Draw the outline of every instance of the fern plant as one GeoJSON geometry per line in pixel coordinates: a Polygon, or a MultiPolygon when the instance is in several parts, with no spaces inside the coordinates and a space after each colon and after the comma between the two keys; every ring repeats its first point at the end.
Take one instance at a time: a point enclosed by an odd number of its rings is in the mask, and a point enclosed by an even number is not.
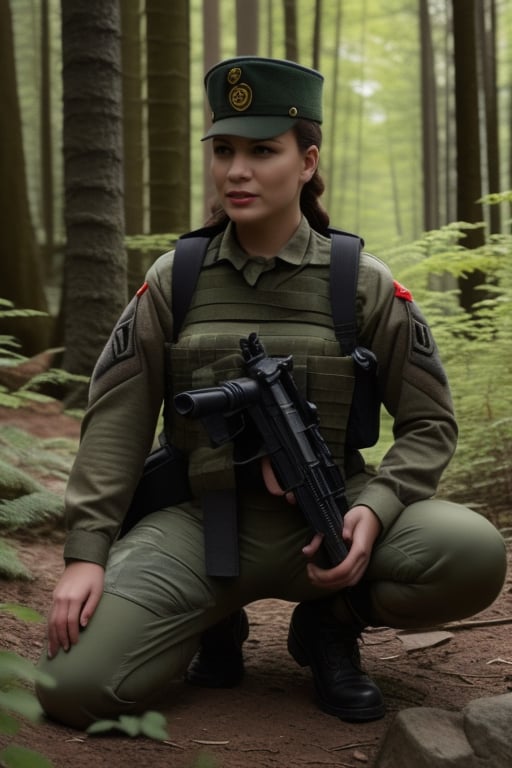
{"type": "MultiPolygon", "coordinates": [[[[43,713],[38,701],[33,693],[22,686],[26,683],[32,683],[38,680],[51,687],[53,680],[39,670],[29,661],[14,652],[0,650],[0,735],[6,737],[14,737],[21,726],[20,718],[25,718],[35,722],[39,721],[43,713]]],[[[18,768],[22,766],[33,768],[52,768],[53,764],[45,757],[39,753],[13,743],[0,748],[0,764],[6,768],[18,768]]],[[[42,621],[40,614],[27,607],[13,604],[0,604],[0,612],[9,613],[25,621],[42,621]]]]}
{"type": "MultiPolygon", "coordinates": [[[[21,429],[6,425],[0,431],[0,535],[39,527],[44,524],[56,525],[63,515],[63,500],[61,496],[48,490],[43,482],[46,476],[63,482],[67,479],[76,447],[76,441],[60,439],[44,440],[27,433],[21,429]]],[[[55,368],[37,374],[24,383],[20,377],[13,376],[11,372],[28,360],[21,352],[19,342],[12,336],[0,335],[0,407],[22,409],[34,403],[55,404],[56,400],[40,391],[47,384],[56,384],[66,387],[87,381],[87,377],[71,375],[55,368]]],[[[30,578],[31,574],[17,557],[16,550],[0,537],[0,578],[30,578]]],[[[16,309],[10,301],[0,299],[0,319],[6,317],[39,317],[45,313],[16,309]]]]}
{"type": "MultiPolygon", "coordinates": [[[[435,232],[430,232],[417,242],[385,257],[399,280],[414,288],[414,296],[424,312],[434,333],[450,382],[460,432],[457,453],[444,476],[439,490],[440,494],[478,509],[501,527],[511,523],[512,475],[512,357],[509,352],[512,327],[512,266],[510,258],[512,238],[509,234],[487,236],[483,246],[470,250],[463,247],[464,234],[469,228],[482,225],[455,223],[435,232]],[[439,277],[448,273],[455,279],[477,270],[486,275],[486,283],[481,288],[482,297],[470,318],[460,307],[457,298],[458,291],[434,291],[429,288],[433,276],[439,277]]],[[[512,192],[486,200],[492,204],[512,200],[512,192]]]]}

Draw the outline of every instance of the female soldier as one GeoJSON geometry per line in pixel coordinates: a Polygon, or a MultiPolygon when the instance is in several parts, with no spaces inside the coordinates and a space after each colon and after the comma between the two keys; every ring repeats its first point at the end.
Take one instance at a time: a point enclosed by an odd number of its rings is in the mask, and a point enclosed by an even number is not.
{"type": "Polygon", "coordinates": [[[432,498],[440,477],[454,451],[457,433],[447,381],[430,331],[408,292],[395,284],[387,267],[370,255],[362,253],[357,284],[357,342],[376,354],[381,401],[394,419],[394,442],[374,475],[367,471],[357,450],[346,450],[350,399],[345,394],[354,377],[353,358],[342,356],[334,333],[329,292],[330,243],[327,216],[317,201],[324,187],[319,174],[322,75],[288,61],[243,57],[219,63],[204,78],[214,121],[206,137],[213,145],[211,168],[225,228],[212,239],[181,334],[173,344],[173,317],[170,305],[173,252],[164,255],[150,268],[146,281],[123,314],[94,370],[80,445],[66,493],[65,569],[55,589],[49,617],[47,656],[40,663],[58,681],[55,688],[37,687],[47,715],[81,729],[95,719],[146,710],[170,680],[182,675],[200,646],[187,677],[192,683],[230,686],[242,679],[242,645],[248,630],[243,606],[257,599],[276,598],[297,603],[290,624],[289,649],[297,663],[311,666],[319,707],[345,720],[364,721],[383,716],[385,706],[377,685],[361,670],[357,640],[365,626],[424,627],[474,614],[489,605],[499,593],[505,577],[505,546],[490,522],[461,506],[432,498]],[[239,341],[256,330],[270,355],[293,355],[297,381],[318,408],[321,428],[345,476],[348,508],[341,533],[350,553],[337,567],[328,566],[320,546],[289,494],[284,497],[267,458],[257,458],[243,471],[234,469],[232,443],[214,449],[200,424],[175,414],[170,429],[173,443],[187,455],[192,499],[147,515],[121,539],[117,536],[152,442],[164,393],[211,386],[242,375],[239,341]],[[236,488],[239,564],[228,576],[206,565],[203,547],[203,517],[210,514],[207,501],[214,496],[221,520],[236,488]]]}

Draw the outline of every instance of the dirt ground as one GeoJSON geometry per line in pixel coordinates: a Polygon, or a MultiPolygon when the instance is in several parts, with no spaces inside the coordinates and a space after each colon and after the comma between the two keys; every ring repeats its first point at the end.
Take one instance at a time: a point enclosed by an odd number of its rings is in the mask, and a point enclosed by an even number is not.
{"type": "MultiPolygon", "coordinates": [[[[125,735],[94,737],[48,722],[24,724],[14,738],[0,734],[0,747],[12,742],[39,751],[52,761],[55,768],[129,768],[133,766],[160,768],[286,768],[293,766],[350,767],[373,766],[381,744],[398,711],[411,707],[435,707],[457,711],[476,698],[512,691],[512,574],[493,607],[467,621],[442,627],[445,636],[415,637],[388,629],[366,631],[361,653],[367,670],[381,686],[389,709],[383,720],[363,725],[346,724],[318,710],[314,702],[310,670],[299,668],[286,651],[287,628],[293,605],[274,600],[259,601],[248,606],[251,630],[245,648],[246,678],[240,687],[232,690],[202,690],[178,681],[170,686],[168,703],[164,708],[170,738],[162,743],[143,738],[131,739],[125,735]]],[[[31,582],[0,581],[0,602],[18,602],[46,614],[54,585],[62,569],[62,532],[54,531],[10,539],[34,577],[31,582]]],[[[0,648],[14,651],[34,661],[40,656],[44,641],[44,624],[27,624],[7,614],[0,614],[0,648]]],[[[53,411],[49,414],[37,409],[29,416],[0,411],[0,422],[19,423],[36,435],[77,434],[77,423],[53,411]]]]}

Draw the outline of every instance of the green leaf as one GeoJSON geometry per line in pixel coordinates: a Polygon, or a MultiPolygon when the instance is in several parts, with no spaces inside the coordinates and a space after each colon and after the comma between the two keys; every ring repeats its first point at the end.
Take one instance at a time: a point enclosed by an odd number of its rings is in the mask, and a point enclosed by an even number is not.
{"type": "Polygon", "coordinates": [[[133,738],[138,736],[143,735],[154,740],[162,741],[169,738],[165,717],[159,712],[149,711],[140,717],[136,716],[121,715],[118,720],[99,720],[88,727],[86,732],[90,735],[98,735],[107,733],[113,730],[118,730],[133,738]]]}
{"type": "Polygon", "coordinates": [[[154,740],[161,741],[169,738],[169,734],[167,728],[167,722],[165,717],[161,713],[153,711],[148,711],[140,718],[140,724],[141,732],[146,736],[154,740]]]}
{"type": "Polygon", "coordinates": [[[29,607],[22,605],[11,603],[0,603],[0,611],[8,613],[26,622],[33,622],[38,623],[44,621],[44,617],[37,611],[29,607]]]}
{"type": "Polygon", "coordinates": [[[100,720],[94,723],[87,729],[87,733],[91,735],[104,733],[113,730],[119,730],[131,737],[135,737],[141,733],[141,730],[138,717],[122,715],[118,720],[100,720]]]}
{"type": "Polygon", "coordinates": [[[43,711],[36,697],[28,691],[16,688],[8,690],[0,690],[0,709],[20,715],[34,722],[39,721],[43,715],[43,711]]]}
{"type": "Polygon", "coordinates": [[[54,764],[45,757],[39,753],[29,749],[15,745],[11,745],[0,752],[0,763],[7,768],[54,768],[54,764]]]}
{"type": "Polygon", "coordinates": [[[121,715],[119,718],[119,724],[122,730],[133,738],[141,733],[140,718],[133,716],[121,715]]]}
{"type": "Polygon", "coordinates": [[[86,729],[86,733],[90,735],[98,735],[104,733],[110,732],[112,730],[119,729],[119,722],[115,720],[98,720],[92,724],[86,729]]]}
{"type": "Polygon", "coordinates": [[[0,577],[11,579],[29,580],[33,577],[30,572],[18,558],[16,550],[8,544],[5,540],[0,538],[0,577]]]}
{"type": "Polygon", "coordinates": [[[5,734],[11,736],[17,733],[17,732],[21,726],[17,719],[2,711],[0,711],[0,734],[5,734]]]}
{"type": "MultiPolygon", "coordinates": [[[[0,651],[0,687],[14,680],[23,680],[29,682],[37,681],[47,686],[53,686],[54,682],[52,677],[46,673],[42,671],[30,661],[15,653],[10,651],[0,651]]],[[[2,692],[0,688],[0,696],[2,692]]]]}

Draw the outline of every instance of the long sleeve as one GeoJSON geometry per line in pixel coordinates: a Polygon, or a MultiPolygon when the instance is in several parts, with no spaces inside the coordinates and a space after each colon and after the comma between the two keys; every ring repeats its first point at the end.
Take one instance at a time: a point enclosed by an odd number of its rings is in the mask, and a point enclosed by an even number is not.
{"type": "Polygon", "coordinates": [[[393,424],[394,442],[384,457],[375,476],[359,495],[355,503],[368,505],[377,514],[385,530],[390,527],[405,506],[418,500],[431,497],[435,492],[442,473],[453,455],[457,439],[457,429],[449,386],[431,331],[409,292],[395,282],[386,266],[366,254],[362,260],[359,281],[360,343],[371,348],[377,357],[379,385],[383,404],[394,419],[393,424]]]}
{"type": "Polygon", "coordinates": [[[123,312],[95,367],[91,382],[88,407],[83,421],[79,448],[68,482],[65,497],[65,515],[68,532],[64,552],[65,559],[78,559],[105,564],[110,547],[117,534],[142,472],[144,461],[153,443],[156,426],[163,399],[165,375],[164,345],[172,330],[172,319],[169,307],[170,269],[166,269],[170,255],[164,255],[150,271],[145,283],[123,312]]]}

